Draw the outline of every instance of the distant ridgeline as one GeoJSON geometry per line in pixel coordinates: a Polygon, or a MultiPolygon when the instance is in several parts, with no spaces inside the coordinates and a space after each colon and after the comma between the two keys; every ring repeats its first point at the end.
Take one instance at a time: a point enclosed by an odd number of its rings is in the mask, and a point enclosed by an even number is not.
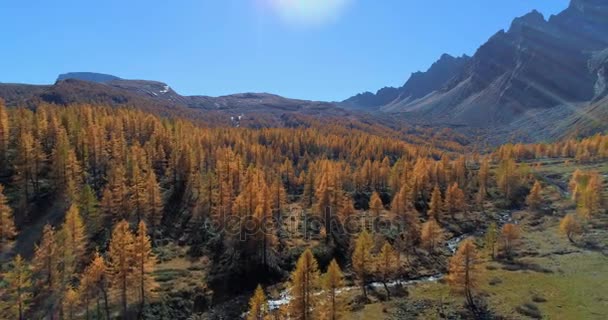
{"type": "Polygon", "coordinates": [[[105,83],[110,82],[116,80],[122,80],[121,78],[111,75],[98,73],[88,72],[72,72],[70,73],[60,74],[57,79],[57,82],[69,79],[73,79],[94,82],[101,83],[105,83]]]}

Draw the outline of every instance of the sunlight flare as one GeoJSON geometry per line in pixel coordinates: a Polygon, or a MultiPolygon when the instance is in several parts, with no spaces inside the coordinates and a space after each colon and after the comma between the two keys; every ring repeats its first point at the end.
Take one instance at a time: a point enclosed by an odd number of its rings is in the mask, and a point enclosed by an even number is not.
{"type": "Polygon", "coordinates": [[[268,7],[272,10],[285,22],[289,24],[303,26],[317,26],[336,20],[343,11],[352,0],[263,0],[268,7]]]}

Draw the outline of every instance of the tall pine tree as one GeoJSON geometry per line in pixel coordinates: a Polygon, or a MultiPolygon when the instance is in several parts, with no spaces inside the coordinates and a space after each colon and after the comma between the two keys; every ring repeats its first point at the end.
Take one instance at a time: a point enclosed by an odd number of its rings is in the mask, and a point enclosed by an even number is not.
{"type": "Polygon", "coordinates": [[[374,244],[371,235],[364,229],[359,235],[356,240],[354,250],[352,256],[352,265],[357,281],[361,287],[363,295],[367,298],[367,282],[373,271],[373,257],[371,253],[374,244]]]}
{"type": "Polygon", "coordinates": [[[11,270],[4,275],[4,280],[7,284],[6,293],[6,307],[0,313],[4,319],[13,319],[24,320],[26,312],[29,310],[31,304],[32,294],[32,274],[26,261],[18,254],[13,261],[11,270]]]}
{"type": "Polygon", "coordinates": [[[138,293],[139,307],[139,314],[142,314],[146,301],[149,300],[152,291],[157,286],[154,279],[151,275],[155,263],[155,259],[145,223],[140,220],[133,247],[134,262],[134,285],[138,293]]]}
{"type": "Polygon", "coordinates": [[[266,320],[269,310],[268,303],[264,291],[260,285],[258,285],[254,293],[249,302],[249,312],[247,316],[247,320],[266,320]]]}
{"type": "Polygon", "coordinates": [[[455,255],[450,259],[448,275],[448,283],[457,291],[463,293],[469,306],[475,308],[472,290],[477,287],[479,280],[479,275],[481,271],[480,265],[481,261],[478,256],[475,244],[471,239],[465,239],[460,245],[455,255]]]}
{"type": "Polygon", "coordinates": [[[322,277],[324,293],[324,300],[322,307],[323,319],[336,320],[340,319],[343,311],[343,307],[337,296],[338,294],[338,290],[343,287],[344,281],[342,272],[338,264],[333,258],[328,267],[327,272],[322,277]]]}
{"type": "Polygon", "coordinates": [[[134,284],[133,275],[136,261],[134,261],[135,239],[129,228],[129,224],[125,219],[116,224],[112,232],[112,237],[109,246],[108,255],[109,259],[108,264],[108,271],[110,282],[119,300],[123,317],[127,317],[129,292],[134,284]]]}
{"type": "Polygon", "coordinates": [[[17,234],[12,210],[8,204],[8,200],[4,194],[4,189],[3,185],[0,185],[0,253],[3,253],[7,244],[9,240],[13,239],[17,234]]]}
{"type": "Polygon", "coordinates": [[[318,304],[318,297],[315,293],[319,285],[319,272],[317,262],[310,249],[306,249],[302,254],[298,260],[294,271],[292,272],[290,280],[290,291],[292,298],[289,304],[289,309],[290,319],[305,320],[310,320],[315,319],[315,309],[318,304]]]}

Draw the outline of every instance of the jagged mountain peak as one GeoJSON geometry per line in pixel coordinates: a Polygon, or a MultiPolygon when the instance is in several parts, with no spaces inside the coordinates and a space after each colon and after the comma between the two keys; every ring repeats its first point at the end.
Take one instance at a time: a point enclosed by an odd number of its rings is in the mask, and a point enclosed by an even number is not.
{"type": "Polygon", "coordinates": [[[457,59],[458,58],[452,55],[447,53],[443,53],[440,57],[434,64],[447,61],[451,61],[455,59],[457,59]]]}
{"type": "Polygon", "coordinates": [[[376,108],[404,100],[411,101],[423,97],[432,92],[440,89],[462,69],[469,60],[470,56],[464,55],[457,57],[445,53],[440,56],[440,59],[436,61],[425,71],[421,71],[413,72],[403,86],[398,88],[392,87],[384,87],[375,93],[369,92],[364,92],[350,98],[341,103],[352,108],[376,108]]]}
{"type": "Polygon", "coordinates": [[[494,127],[511,123],[532,110],[544,110],[565,105],[573,106],[601,99],[608,93],[606,60],[597,53],[608,48],[608,0],[573,0],[568,8],[548,19],[536,10],[514,19],[509,29],[499,31],[482,44],[472,57],[455,58],[447,54],[442,55],[426,72],[413,73],[402,88],[397,88],[382,96],[368,93],[346,100],[344,104],[363,102],[369,104],[359,108],[399,113],[407,112],[417,119],[461,125],[494,127]]]}
{"type": "Polygon", "coordinates": [[[414,72],[414,74],[421,74],[429,72],[432,72],[439,68],[443,68],[451,65],[460,63],[461,61],[465,61],[469,59],[470,58],[468,55],[464,54],[461,56],[453,56],[449,54],[445,53],[441,55],[439,59],[432,64],[427,70],[423,72],[421,71],[414,72]]]}
{"type": "Polygon", "coordinates": [[[514,19],[509,30],[512,32],[521,28],[526,27],[537,27],[535,28],[543,27],[547,22],[544,17],[543,14],[536,10],[533,10],[525,15],[514,19]]]}

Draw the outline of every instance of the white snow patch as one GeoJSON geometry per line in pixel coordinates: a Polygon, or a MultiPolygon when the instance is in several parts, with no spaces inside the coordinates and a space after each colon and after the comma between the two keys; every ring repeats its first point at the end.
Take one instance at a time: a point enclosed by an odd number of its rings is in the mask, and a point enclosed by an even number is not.
{"type": "Polygon", "coordinates": [[[161,94],[164,94],[168,92],[170,88],[168,85],[165,85],[163,89],[163,90],[160,91],[161,94]]]}

